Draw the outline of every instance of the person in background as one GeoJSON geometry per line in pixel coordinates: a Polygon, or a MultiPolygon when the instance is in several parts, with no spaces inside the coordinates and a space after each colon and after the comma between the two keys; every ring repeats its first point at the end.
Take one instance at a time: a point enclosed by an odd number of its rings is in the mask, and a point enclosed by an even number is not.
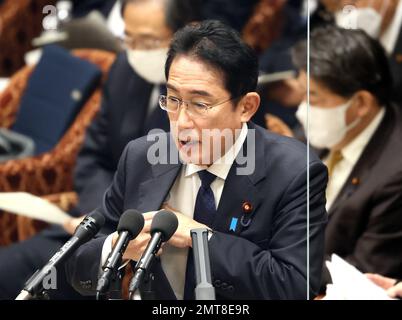
{"type": "MultiPolygon", "coordinates": [[[[120,155],[128,141],[147,134],[152,128],[169,129],[169,123],[165,112],[158,107],[158,96],[165,91],[164,85],[165,79],[163,69],[167,54],[168,45],[174,31],[187,23],[198,19],[198,9],[192,0],[127,0],[122,2],[122,11],[125,24],[125,52],[118,55],[109,72],[108,79],[103,90],[101,109],[97,117],[88,129],[83,146],[78,156],[74,179],[75,189],[79,198],[78,204],[70,211],[71,215],[77,217],[66,222],[65,229],[55,226],[51,226],[28,240],[0,249],[0,299],[14,299],[23,287],[26,280],[38,269],[45,265],[48,260],[70,237],[82,219],[81,215],[95,209],[101,201],[104,192],[112,181],[120,155]]],[[[65,280],[65,274],[62,269],[58,274],[58,290],[49,290],[51,299],[76,299],[80,297],[65,280]]]]}
{"type": "Polygon", "coordinates": [[[257,124],[266,127],[273,132],[289,136],[293,135],[299,137],[298,132],[302,131],[295,115],[297,107],[303,99],[304,94],[297,80],[297,73],[291,58],[291,48],[299,41],[307,38],[307,23],[305,17],[303,17],[300,6],[301,1],[297,7],[297,2],[286,2],[278,14],[281,18],[278,22],[277,30],[280,30],[279,35],[263,53],[259,56],[260,71],[263,78],[265,75],[278,76],[288,74],[288,75],[274,81],[259,85],[259,92],[261,95],[261,106],[252,120],[257,124]]]}
{"type": "Polygon", "coordinates": [[[335,253],[364,272],[377,273],[396,278],[402,277],[402,255],[396,254],[402,246],[402,118],[400,106],[391,102],[392,77],[388,65],[386,53],[378,41],[370,37],[363,30],[347,30],[332,26],[315,29],[311,34],[309,59],[311,68],[310,79],[307,79],[307,71],[306,41],[299,43],[294,50],[294,61],[300,72],[300,83],[306,87],[308,80],[310,85],[310,105],[305,101],[298,107],[297,116],[307,133],[307,115],[309,111],[309,141],[312,146],[323,151],[322,156],[329,170],[329,181],[326,191],[329,220],[326,228],[325,251],[327,255],[335,253]]]}
{"type": "Polygon", "coordinates": [[[402,103],[402,7],[402,1],[396,0],[321,0],[328,12],[332,13],[333,17],[333,23],[340,27],[350,29],[359,29],[363,30],[370,36],[379,41],[386,51],[393,80],[393,84],[392,99],[401,105],[402,103]]]}

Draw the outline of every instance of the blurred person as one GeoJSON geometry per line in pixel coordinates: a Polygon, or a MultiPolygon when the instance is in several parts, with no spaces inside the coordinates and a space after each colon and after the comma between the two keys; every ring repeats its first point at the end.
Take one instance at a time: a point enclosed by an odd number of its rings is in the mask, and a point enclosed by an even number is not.
{"type": "Polygon", "coordinates": [[[201,13],[203,19],[211,19],[218,20],[230,26],[240,32],[242,31],[252,15],[254,11],[255,6],[258,4],[259,0],[239,0],[235,1],[231,0],[202,0],[201,13]]]}
{"type": "MultiPolygon", "coordinates": [[[[117,167],[118,160],[125,145],[131,140],[144,135],[154,128],[169,129],[169,123],[165,112],[158,107],[158,95],[165,92],[164,63],[166,59],[168,45],[175,30],[196,18],[198,10],[193,0],[125,0],[122,4],[122,11],[125,23],[125,52],[118,55],[109,72],[108,78],[103,90],[103,96],[100,112],[88,129],[83,146],[78,156],[74,179],[75,190],[78,194],[79,200],[77,206],[70,211],[71,215],[77,217],[66,222],[64,229],[57,226],[51,226],[33,237],[23,242],[0,248],[0,299],[14,299],[23,288],[24,283],[35,271],[43,266],[50,258],[69,238],[82,219],[80,215],[90,212],[100,203],[104,192],[113,179],[113,174],[117,167]]],[[[79,298],[80,296],[66,283],[63,267],[58,274],[58,290],[49,290],[50,298],[57,299],[79,298]]]]}
{"type": "Polygon", "coordinates": [[[290,2],[287,2],[282,9],[280,15],[282,19],[280,27],[280,35],[262,54],[259,58],[260,64],[260,70],[262,74],[274,75],[283,73],[290,73],[286,78],[263,85],[261,85],[260,91],[262,99],[261,106],[252,121],[262,126],[266,126],[270,130],[279,134],[286,132],[286,135],[290,135],[295,130],[299,139],[300,126],[295,116],[297,107],[303,99],[304,93],[296,78],[297,71],[292,62],[290,51],[297,41],[307,38],[307,24],[305,19],[301,14],[301,8],[290,2]]]}
{"type": "Polygon", "coordinates": [[[379,40],[387,53],[394,84],[392,97],[397,103],[402,104],[402,34],[401,30],[402,26],[402,1],[396,0],[321,0],[328,11],[333,14],[335,24],[341,27],[362,29],[374,38],[379,40]]]}
{"type": "Polygon", "coordinates": [[[326,229],[325,251],[327,255],[337,254],[363,272],[378,273],[399,279],[402,275],[402,256],[397,254],[402,246],[402,118],[400,106],[390,103],[392,79],[384,50],[380,44],[361,30],[348,30],[331,26],[317,29],[311,34],[310,45],[310,80],[306,74],[306,42],[299,43],[294,50],[294,60],[300,71],[300,83],[305,86],[310,83],[310,107],[305,101],[299,106],[297,116],[307,132],[307,112],[309,108],[309,139],[312,146],[319,149],[327,149],[328,153],[323,155],[329,171],[329,181],[326,191],[329,220],[326,229]]]}

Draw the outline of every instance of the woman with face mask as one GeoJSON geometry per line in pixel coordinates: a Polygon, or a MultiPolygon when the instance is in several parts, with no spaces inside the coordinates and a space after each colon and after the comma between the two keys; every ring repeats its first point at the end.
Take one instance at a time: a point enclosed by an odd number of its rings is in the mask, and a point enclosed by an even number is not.
{"type": "MultiPolygon", "coordinates": [[[[402,248],[402,182],[402,116],[400,107],[391,102],[392,80],[385,52],[379,43],[361,30],[347,30],[331,26],[314,30],[310,39],[310,54],[308,58],[306,42],[299,43],[293,51],[294,63],[300,72],[299,81],[306,89],[309,82],[309,105],[306,98],[297,111],[297,116],[303,127],[310,143],[314,147],[327,150],[323,158],[328,167],[329,181],[326,191],[329,219],[326,231],[326,255],[336,253],[363,272],[379,273],[390,277],[401,278],[402,256],[394,254],[402,248]],[[307,80],[307,63],[308,59],[310,63],[310,78],[307,80]]],[[[329,281],[328,274],[324,273],[324,284],[329,281]]]]}

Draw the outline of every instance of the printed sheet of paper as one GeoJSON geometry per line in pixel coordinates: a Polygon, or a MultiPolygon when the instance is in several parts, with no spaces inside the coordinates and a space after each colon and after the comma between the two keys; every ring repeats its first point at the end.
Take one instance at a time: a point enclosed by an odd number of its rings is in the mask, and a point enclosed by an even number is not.
{"type": "Polygon", "coordinates": [[[41,198],[28,193],[22,192],[4,192],[0,194],[0,209],[20,215],[47,222],[47,223],[62,224],[68,219],[71,218],[67,213],[63,211],[55,205],[41,198]]]}
{"type": "Polygon", "coordinates": [[[333,254],[331,257],[331,261],[325,261],[332,278],[333,284],[327,285],[327,290],[325,298],[322,300],[393,300],[386,294],[385,290],[373,283],[362,273],[337,255],[333,254]]]}

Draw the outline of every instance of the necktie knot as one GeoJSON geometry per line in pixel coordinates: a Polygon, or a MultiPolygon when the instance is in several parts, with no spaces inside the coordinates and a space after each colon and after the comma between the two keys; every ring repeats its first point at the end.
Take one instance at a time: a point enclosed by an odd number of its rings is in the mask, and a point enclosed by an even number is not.
{"type": "Polygon", "coordinates": [[[328,164],[328,171],[329,177],[331,177],[333,173],[334,169],[339,162],[343,160],[343,157],[341,151],[337,150],[330,153],[328,164]]]}
{"type": "Polygon", "coordinates": [[[200,178],[201,182],[201,186],[205,189],[210,187],[211,183],[216,179],[216,176],[215,175],[211,173],[206,170],[202,170],[204,171],[199,171],[198,174],[200,178]]]}

